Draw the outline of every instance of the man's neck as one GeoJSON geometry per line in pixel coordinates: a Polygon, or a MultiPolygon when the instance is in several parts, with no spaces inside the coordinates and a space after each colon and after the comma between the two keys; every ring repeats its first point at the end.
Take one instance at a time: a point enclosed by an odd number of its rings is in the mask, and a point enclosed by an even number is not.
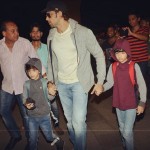
{"type": "Polygon", "coordinates": [[[59,25],[58,24],[57,31],[60,33],[62,33],[67,30],[68,26],[69,26],[69,22],[65,20],[62,20],[59,25]]]}
{"type": "Polygon", "coordinates": [[[10,51],[12,51],[13,45],[14,47],[15,42],[10,41],[6,40],[5,39],[5,44],[6,44],[10,51]]]}
{"type": "Polygon", "coordinates": [[[37,50],[41,45],[41,41],[32,41],[32,44],[35,50],[37,50]]]}

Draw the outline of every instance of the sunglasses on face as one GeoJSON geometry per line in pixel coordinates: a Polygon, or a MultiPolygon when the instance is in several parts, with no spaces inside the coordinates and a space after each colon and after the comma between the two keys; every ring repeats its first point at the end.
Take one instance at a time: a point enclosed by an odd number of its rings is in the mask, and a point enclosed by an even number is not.
{"type": "Polygon", "coordinates": [[[114,49],[114,51],[115,53],[120,52],[124,52],[124,50],[122,49],[114,49]]]}

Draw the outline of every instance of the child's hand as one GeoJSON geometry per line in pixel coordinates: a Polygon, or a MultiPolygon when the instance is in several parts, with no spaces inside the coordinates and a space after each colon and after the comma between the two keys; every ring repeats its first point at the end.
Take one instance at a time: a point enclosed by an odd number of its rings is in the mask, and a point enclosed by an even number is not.
{"type": "Polygon", "coordinates": [[[25,106],[28,107],[26,108],[30,110],[31,109],[34,107],[34,103],[26,103],[25,106]]]}
{"type": "Polygon", "coordinates": [[[138,115],[139,115],[144,112],[144,107],[140,106],[138,106],[136,110],[137,114],[138,115]]]}

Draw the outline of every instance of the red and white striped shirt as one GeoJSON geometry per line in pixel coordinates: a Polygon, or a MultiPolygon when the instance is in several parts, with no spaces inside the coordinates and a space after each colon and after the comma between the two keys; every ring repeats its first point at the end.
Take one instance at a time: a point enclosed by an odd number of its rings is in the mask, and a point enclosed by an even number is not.
{"type": "MultiPolygon", "coordinates": [[[[143,40],[137,39],[137,38],[132,36],[128,36],[126,39],[128,40],[130,44],[131,52],[132,60],[135,62],[139,62],[148,61],[148,42],[143,40]]],[[[148,35],[148,29],[146,28],[139,28],[139,30],[135,33],[140,34],[142,34],[143,33],[148,35]]]]}

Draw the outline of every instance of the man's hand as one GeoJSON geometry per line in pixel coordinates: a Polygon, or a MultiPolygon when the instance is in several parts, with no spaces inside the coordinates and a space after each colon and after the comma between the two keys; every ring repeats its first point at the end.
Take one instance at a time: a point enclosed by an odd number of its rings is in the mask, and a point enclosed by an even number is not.
{"type": "Polygon", "coordinates": [[[92,95],[94,93],[98,96],[102,93],[104,89],[103,90],[103,85],[99,84],[95,84],[95,85],[91,93],[92,95]]]}
{"type": "Polygon", "coordinates": [[[144,112],[144,107],[140,106],[138,106],[136,110],[137,114],[138,115],[139,115],[144,112]]]}
{"type": "Polygon", "coordinates": [[[48,91],[50,95],[55,96],[57,91],[56,85],[50,82],[48,84],[48,91]]]}

